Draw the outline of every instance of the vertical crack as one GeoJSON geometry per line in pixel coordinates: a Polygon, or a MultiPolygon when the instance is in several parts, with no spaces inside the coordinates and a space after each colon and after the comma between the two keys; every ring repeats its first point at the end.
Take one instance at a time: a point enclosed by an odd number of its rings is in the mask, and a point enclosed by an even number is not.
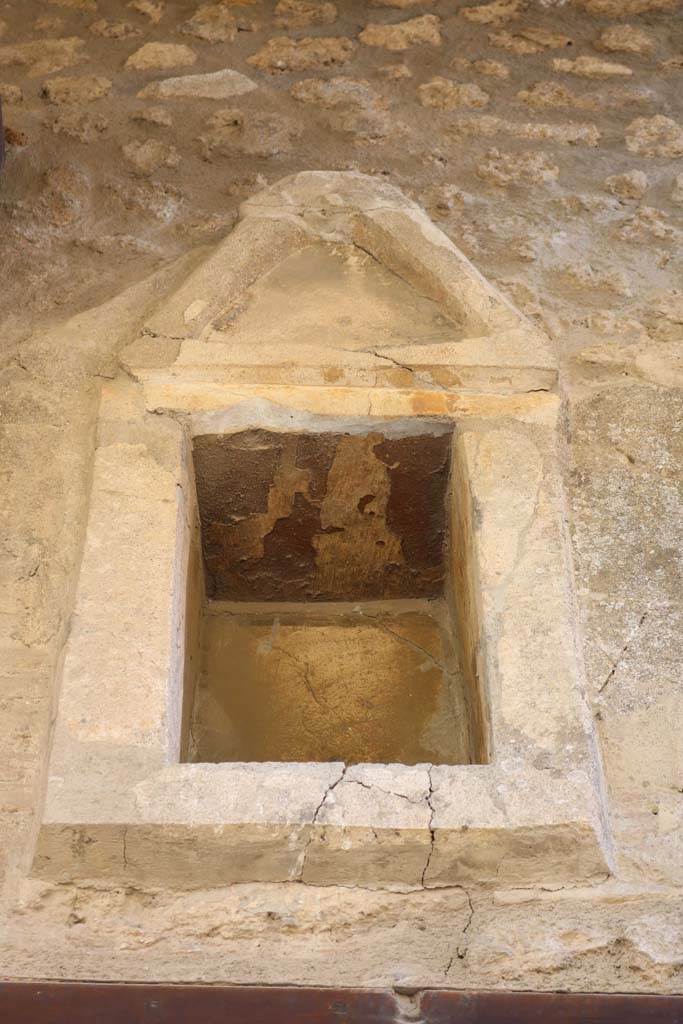
{"type": "Polygon", "coordinates": [[[430,845],[427,858],[422,873],[421,880],[421,884],[424,889],[425,881],[434,851],[435,841],[435,836],[434,821],[435,809],[432,800],[434,790],[432,776],[432,770],[433,766],[429,764],[428,771],[429,790],[426,799],[431,813],[428,827],[430,835],[430,845]]]}
{"type": "MultiPolygon", "coordinates": [[[[468,952],[468,945],[458,945],[454,953],[450,958],[444,970],[444,977],[448,977],[452,967],[456,960],[464,961],[468,952]]],[[[462,886],[454,886],[463,892],[467,900],[468,908],[468,917],[461,931],[462,937],[466,934],[470,927],[474,916],[474,908],[469,890],[462,886]]]]}
{"type": "Polygon", "coordinates": [[[308,852],[314,837],[313,830],[317,822],[318,817],[330,794],[343,780],[349,767],[347,764],[343,764],[341,773],[338,778],[331,783],[327,788],[314,812],[309,826],[310,832],[308,839],[301,853],[299,862],[295,869],[296,875],[294,881],[303,882],[303,879],[308,852]]]}

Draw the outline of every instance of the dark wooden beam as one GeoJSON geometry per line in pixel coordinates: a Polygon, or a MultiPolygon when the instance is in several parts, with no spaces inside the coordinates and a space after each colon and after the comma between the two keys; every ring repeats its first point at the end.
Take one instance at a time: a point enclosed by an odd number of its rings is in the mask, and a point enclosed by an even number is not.
{"type": "Polygon", "coordinates": [[[390,990],[336,989],[276,987],[77,983],[71,982],[0,982],[0,1020],[19,1024],[201,1024],[591,1024],[683,1024],[683,996],[612,994],[538,993],[428,990],[411,996],[398,996],[390,990]]]}

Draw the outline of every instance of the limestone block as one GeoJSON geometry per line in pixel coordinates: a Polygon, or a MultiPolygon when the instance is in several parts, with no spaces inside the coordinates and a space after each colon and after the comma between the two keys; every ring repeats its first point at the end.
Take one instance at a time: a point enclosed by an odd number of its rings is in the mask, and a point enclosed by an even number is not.
{"type": "Polygon", "coordinates": [[[247,77],[232,69],[228,68],[206,74],[182,76],[153,82],[143,88],[138,94],[139,98],[164,99],[186,98],[191,99],[211,99],[222,100],[245,94],[257,88],[256,84],[247,77]]]}
{"type": "Polygon", "coordinates": [[[193,64],[196,60],[196,54],[188,47],[182,44],[151,42],[145,44],[126,59],[125,67],[130,70],[141,71],[164,69],[187,66],[193,64]]]}

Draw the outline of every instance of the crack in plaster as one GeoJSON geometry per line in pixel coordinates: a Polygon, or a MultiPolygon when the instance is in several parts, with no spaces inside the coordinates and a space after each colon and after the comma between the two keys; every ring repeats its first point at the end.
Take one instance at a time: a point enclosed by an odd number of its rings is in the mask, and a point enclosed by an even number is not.
{"type": "MultiPolygon", "coordinates": [[[[471,925],[474,917],[475,911],[470,891],[463,886],[454,886],[453,888],[457,889],[463,892],[466,898],[468,906],[468,916],[463,928],[461,930],[461,935],[465,936],[471,925]]],[[[468,951],[468,945],[462,946],[458,945],[455,952],[450,958],[444,972],[444,977],[447,978],[452,967],[456,959],[460,960],[464,960],[468,951]]]]}
{"type": "Polygon", "coordinates": [[[421,885],[423,889],[426,888],[425,884],[425,880],[431,861],[435,845],[435,834],[434,823],[435,809],[432,800],[434,789],[432,775],[432,765],[429,765],[427,770],[429,786],[429,790],[425,800],[431,811],[428,827],[430,835],[430,845],[426,861],[421,876],[421,885]]]}
{"type": "Polygon", "coordinates": [[[325,708],[334,714],[336,714],[333,708],[326,702],[321,700],[317,694],[311,682],[308,665],[300,661],[295,655],[279,646],[274,646],[272,649],[291,661],[298,670],[303,680],[305,687],[316,704],[320,707],[325,708]]]}
{"type": "Polygon", "coordinates": [[[392,630],[384,623],[380,620],[379,616],[370,614],[359,608],[359,613],[362,617],[370,619],[374,621],[378,627],[404,645],[424,655],[442,672],[446,675],[450,675],[450,670],[425,648],[406,637],[392,630]]]}
{"type": "Polygon", "coordinates": [[[650,612],[646,610],[641,616],[637,624],[616,658],[608,675],[598,689],[598,693],[602,694],[615,675],[620,664],[631,646],[636,639],[639,632],[650,612]]]}
{"type": "MultiPolygon", "coordinates": [[[[393,791],[387,790],[375,784],[366,782],[358,779],[345,779],[350,784],[356,784],[369,791],[375,790],[385,795],[403,799],[415,806],[419,806],[422,802],[423,798],[414,800],[404,794],[393,791]]],[[[377,839],[376,831],[373,828],[373,833],[377,839]]]]}
{"type": "Polygon", "coordinates": [[[402,363],[390,356],[381,353],[374,349],[370,350],[366,350],[377,358],[385,360],[396,366],[409,372],[414,376],[415,380],[419,381],[428,387],[448,393],[449,389],[420,373],[407,364],[402,363]]]}
{"type": "Polygon", "coordinates": [[[328,786],[315,810],[310,823],[310,835],[301,853],[300,862],[295,869],[297,874],[295,881],[304,884],[303,880],[308,852],[314,837],[313,832],[313,828],[317,823],[318,817],[329,795],[343,780],[350,765],[344,764],[341,773],[337,779],[328,786]]]}

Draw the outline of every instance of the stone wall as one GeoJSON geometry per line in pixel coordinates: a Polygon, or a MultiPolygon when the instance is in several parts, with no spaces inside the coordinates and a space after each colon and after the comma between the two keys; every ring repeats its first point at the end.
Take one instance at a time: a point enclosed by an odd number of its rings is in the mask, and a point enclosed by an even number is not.
{"type": "Polygon", "coordinates": [[[201,3],[196,0],[8,0],[0,11],[0,81],[9,157],[0,184],[3,281],[0,411],[0,573],[0,860],[4,879],[0,931],[0,973],[9,976],[681,991],[682,973],[683,782],[680,594],[681,338],[680,241],[683,192],[681,13],[670,0],[584,0],[558,7],[499,0],[476,7],[447,1],[201,3]],[[240,885],[185,894],[150,888],[54,885],[27,879],[43,788],[54,673],[67,633],[83,533],[99,387],[117,371],[116,351],[190,269],[200,250],[229,232],[241,200],[288,173],[308,169],[353,169],[385,177],[419,202],[478,267],[554,338],[561,361],[566,414],[565,466],[590,696],[602,743],[616,874],[595,886],[553,890],[447,888],[398,893],[299,884],[240,885]]]}

